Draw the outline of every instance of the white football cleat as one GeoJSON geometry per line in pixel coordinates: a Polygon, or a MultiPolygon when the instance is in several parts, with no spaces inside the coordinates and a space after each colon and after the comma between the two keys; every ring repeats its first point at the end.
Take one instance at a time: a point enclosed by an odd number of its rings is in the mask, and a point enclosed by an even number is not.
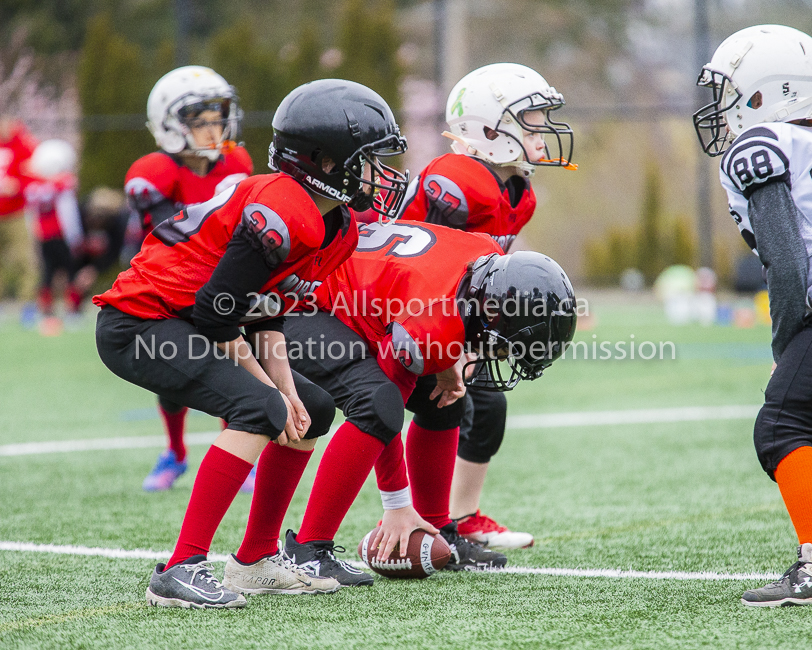
{"type": "Polygon", "coordinates": [[[459,534],[467,539],[478,543],[489,548],[510,549],[528,548],[534,545],[534,537],[530,533],[522,532],[515,532],[499,524],[478,510],[474,514],[466,516],[456,520],[459,534]]]}
{"type": "Polygon", "coordinates": [[[243,564],[232,554],[227,558],[223,583],[225,588],[237,593],[246,594],[312,594],[333,593],[342,586],[333,578],[316,576],[306,571],[291,561],[283,552],[279,551],[274,555],[263,558],[252,564],[243,564]]]}

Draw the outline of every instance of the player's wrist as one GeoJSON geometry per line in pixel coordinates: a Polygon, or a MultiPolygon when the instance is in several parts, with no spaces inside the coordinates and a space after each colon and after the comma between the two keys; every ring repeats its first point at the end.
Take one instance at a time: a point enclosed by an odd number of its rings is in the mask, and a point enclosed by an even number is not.
{"type": "Polygon", "coordinates": [[[400,490],[394,491],[386,491],[380,490],[381,497],[383,508],[386,511],[399,509],[412,506],[412,502],[410,490],[408,486],[400,490]]]}

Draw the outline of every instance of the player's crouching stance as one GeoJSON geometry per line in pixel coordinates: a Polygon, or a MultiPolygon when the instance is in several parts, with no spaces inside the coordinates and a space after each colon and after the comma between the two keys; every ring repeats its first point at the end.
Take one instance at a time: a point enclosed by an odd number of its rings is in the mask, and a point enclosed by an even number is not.
{"type": "Polygon", "coordinates": [[[97,350],[106,366],[126,380],[187,407],[199,409],[229,422],[201,463],[177,543],[169,563],[157,565],[146,593],[150,605],[204,608],[244,607],[244,593],[322,593],[337,590],[339,582],[303,571],[277,550],[281,521],[312,451],[311,440],[327,433],[334,417],[335,403],[327,393],[290,369],[284,350],[283,319],[272,317],[300,300],[350,255],[357,242],[357,226],[348,205],[369,208],[378,187],[378,176],[389,174],[387,204],[375,206],[391,218],[399,206],[407,179],[379,163],[376,157],[401,153],[407,148],[387,104],[374,92],[358,83],[325,79],[301,86],[284,99],[274,116],[270,161],[280,173],[251,177],[200,205],[191,206],[154,228],[130,268],[119,276],[111,290],[93,299],[101,308],[97,324],[97,350]],[[205,561],[215,531],[258,457],[256,484],[245,537],[239,551],[227,561],[224,583],[220,584],[205,561]],[[245,323],[246,339],[239,331],[245,323]]]}
{"type": "Polygon", "coordinates": [[[358,250],[317,290],[318,313],[290,319],[286,325],[292,367],[330,393],[347,418],[325,448],[299,533],[288,532],[285,549],[290,557],[348,585],[372,585],[372,577],[336,558],[333,538],[374,465],[384,508],[382,527],[372,546],[380,543],[385,561],[397,542],[405,555],[409,533],[418,528],[443,535],[453,551],[448,570],[477,570],[503,567],[506,557],[462,538],[449,515],[450,490],[464,405],[463,364],[466,348],[482,354],[485,359],[469,365],[474,371],[466,383],[507,391],[521,379],[534,379],[561,354],[575,332],[575,301],[569,280],[556,263],[540,253],[522,252],[506,256],[493,238],[429,224],[400,222],[387,226],[372,224],[360,227],[358,250]],[[408,430],[405,455],[400,433],[404,423],[404,406],[416,415],[408,430]],[[509,377],[503,377],[497,359],[505,359],[512,369],[509,377]]]}
{"type": "Polygon", "coordinates": [[[772,351],[776,362],[754,430],[755,447],[763,469],[777,483],[798,537],[797,560],[778,581],[743,593],[742,602],[749,606],[812,605],[812,381],[812,330],[809,281],[812,250],[812,179],[809,172],[812,161],[812,37],[791,28],[774,24],[746,28],[725,39],[701,73],[697,84],[713,90],[713,102],[696,112],[694,122],[704,151],[713,157],[722,153],[720,177],[728,196],[730,210],[746,242],[759,256],[766,271],[773,329],[772,351]]]}

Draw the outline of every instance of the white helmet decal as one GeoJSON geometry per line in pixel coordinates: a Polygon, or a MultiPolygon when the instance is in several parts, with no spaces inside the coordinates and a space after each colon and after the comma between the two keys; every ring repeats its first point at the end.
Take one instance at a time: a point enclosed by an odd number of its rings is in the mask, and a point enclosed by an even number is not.
{"type": "Polygon", "coordinates": [[[221,76],[211,69],[203,66],[183,66],[164,75],[155,85],[150,93],[147,104],[148,128],[155,138],[157,145],[168,153],[175,154],[187,150],[213,161],[219,157],[222,143],[236,137],[241,116],[235,91],[221,76]],[[220,143],[211,148],[198,148],[182,114],[185,109],[205,109],[207,103],[222,113],[223,133],[220,143]]]}

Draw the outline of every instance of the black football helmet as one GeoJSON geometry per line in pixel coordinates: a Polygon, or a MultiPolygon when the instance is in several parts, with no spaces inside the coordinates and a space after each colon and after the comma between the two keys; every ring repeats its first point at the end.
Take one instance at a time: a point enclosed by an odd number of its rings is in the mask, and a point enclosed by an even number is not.
{"type": "Polygon", "coordinates": [[[273,120],[274,136],[269,149],[269,168],[292,175],[307,188],[319,195],[346,203],[355,210],[362,211],[371,208],[388,220],[398,215],[408,184],[409,176],[383,164],[378,159],[405,153],[407,146],[390,108],[382,97],[364,85],[340,79],[322,79],[302,85],[287,95],[276,110],[273,120]],[[363,179],[366,165],[372,166],[371,180],[363,179]]]}
{"type": "Polygon", "coordinates": [[[470,272],[463,280],[458,297],[465,324],[466,338],[470,351],[478,353],[478,359],[467,363],[465,369],[473,366],[473,372],[465,381],[467,386],[496,391],[509,391],[521,380],[534,380],[562,354],[574,336],[576,325],[576,302],[571,283],[562,268],[550,258],[537,252],[520,251],[509,255],[494,254],[477,259],[470,272]]]}

